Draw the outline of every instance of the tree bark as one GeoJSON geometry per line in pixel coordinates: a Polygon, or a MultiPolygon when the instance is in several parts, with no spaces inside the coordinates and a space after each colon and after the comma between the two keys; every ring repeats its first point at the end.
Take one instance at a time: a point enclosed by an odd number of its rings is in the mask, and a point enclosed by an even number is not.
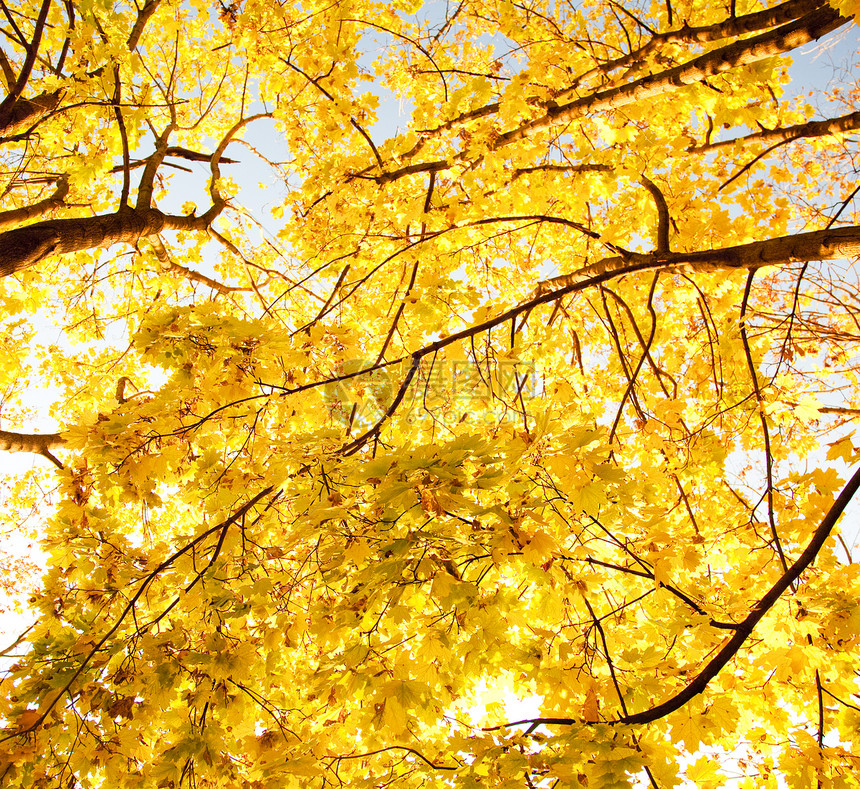
{"type": "Polygon", "coordinates": [[[159,7],[161,0],[147,0],[139,12],[135,23],[127,41],[127,46],[130,51],[134,51],[139,43],[140,38],[147,23],[159,7]]]}
{"type": "Polygon", "coordinates": [[[65,441],[59,433],[47,434],[29,434],[9,432],[0,430],[0,451],[15,452],[26,452],[44,455],[51,450],[65,445],[65,441]]]}
{"type": "Polygon", "coordinates": [[[0,277],[14,274],[33,266],[50,254],[66,254],[87,249],[108,247],[116,243],[136,243],[140,238],[157,234],[170,229],[192,231],[205,230],[224,206],[214,206],[202,216],[173,216],[151,208],[122,210],[113,214],[91,217],[48,220],[12,230],[0,234],[0,277]]]}
{"type": "Polygon", "coordinates": [[[21,208],[0,212],[0,231],[12,227],[41,216],[48,212],[64,205],[64,200],[69,190],[68,178],[63,176],[57,179],[57,184],[54,194],[49,197],[27,206],[21,208]]]}
{"type": "MultiPolygon", "coordinates": [[[[633,68],[647,61],[647,56],[668,44],[684,43],[693,44],[703,44],[759,32],[788,23],[812,12],[826,4],[820,0],[789,0],[777,6],[746,15],[730,17],[722,22],[700,27],[690,27],[685,23],[683,27],[663,33],[656,33],[641,47],[632,51],[628,54],[595,67],[590,73],[600,72],[606,73],[619,68],[629,67],[633,68]]],[[[583,80],[584,75],[574,80],[573,85],[560,91],[555,95],[557,99],[573,94],[583,80]]]]}
{"type": "Polygon", "coordinates": [[[32,100],[22,100],[22,93],[29,79],[36,60],[51,3],[51,0],[44,0],[35,23],[32,40],[27,47],[26,55],[17,79],[0,105],[0,135],[22,124],[32,115],[40,115],[46,113],[52,101],[51,97],[56,96],[53,107],[59,102],[60,92],[44,93],[32,100]]]}
{"type": "Polygon", "coordinates": [[[597,278],[601,281],[622,274],[648,270],[684,268],[702,272],[712,272],[735,269],[753,270],[768,266],[815,260],[826,260],[860,255],[860,226],[849,226],[780,237],[726,248],[691,252],[651,253],[630,253],[603,259],[571,273],[543,281],[538,286],[536,293],[540,296],[597,278]]]}
{"type": "Polygon", "coordinates": [[[835,118],[819,121],[811,121],[800,124],[768,130],[764,130],[733,139],[696,146],[689,149],[690,153],[702,153],[729,147],[751,143],[781,143],[803,138],[810,138],[837,134],[860,129],[860,110],[835,118]]]}
{"type": "Polygon", "coordinates": [[[41,117],[55,109],[59,105],[62,95],[62,91],[56,90],[51,92],[44,92],[30,99],[20,98],[6,104],[0,105],[0,142],[8,141],[9,136],[13,134],[22,127],[36,123],[41,117]]]}

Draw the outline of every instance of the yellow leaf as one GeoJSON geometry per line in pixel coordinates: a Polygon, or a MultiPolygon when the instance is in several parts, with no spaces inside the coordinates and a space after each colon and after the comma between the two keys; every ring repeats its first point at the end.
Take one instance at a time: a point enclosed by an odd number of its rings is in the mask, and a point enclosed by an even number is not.
{"type": "Polygon", "coordinates": [[[833,460],[840,459],[847,463],[853,462],[857,456],[857,449],[854,447],[852,439],[855,433],[853,432],[848,435],[827,444],[828,448],[826,456],[826,460],[833,460]]]}
{"type": "Polygon", "coordinates": [[[797,417],[804,421],[808,421],[819,418],[820,414],[819,408],[821,404],[817,398],[811,395],[809,395],[800,399],[798,403],[794,406],[794,411],[797,417]]]}
{"type": "Polygon", "coordinates": [[[726,777],[719,770],[719,762],[711,756],[701,756],[692,764],[687,767],[685,771],[686,777],[699,789],[715,789],[725,785],[726,777]]]}
{"type": "Polygon", "coordinates": [[[539,566],[546,563],[558,549],[558,547],[554,540],[544,530],[537,530],[523,550],[523,554],[527,561],[539,566]]]}
{"type": "Polygon", "coordinates": [[[595,721],[599,720],[599,704],[597,695],[593,687],[588,687],[582,707],[582,711],[583,719],[587,721],[595,721]]]}
{"type": "Polygon", "coordinates": [[[383,718],[383,722],[386,727],[392,734],[396,736],[404,732],[407,725],[407,716],[405,710],[397,699],[393,697],[387,697],[384,703],[383,718]]]}
{"type": "Polygon", "coordinates": [[[38,723],[42,716],[37,710],[26,710],[17,718],[17,731],[25,731],[29,730],[38,723]]]}

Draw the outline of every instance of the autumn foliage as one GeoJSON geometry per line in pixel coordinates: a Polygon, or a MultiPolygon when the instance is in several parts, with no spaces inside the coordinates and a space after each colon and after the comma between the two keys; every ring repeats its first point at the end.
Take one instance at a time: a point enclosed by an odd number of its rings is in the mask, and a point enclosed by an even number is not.
{"type": "Polygon", "coordinates": [[[35,511],[48,566],[30,601],[36,625],[6,653],[0,700],[0,781],[14,787],[368,787],[851,787],[860,785],[860,572],[838,522],[860,484],[852,425],[860,413],[858,89],[851,75],[812,96],[797,94],[789,70],[792,54],[817,41],[857,41],[856,1],[677,0],[301,2],[180,0],[1,2],[0,260],[3,343],[0,449],[37,456],[42,468],[11,482],[8,512],[35,511]],[[35,431],[33,390],[41,388],[56,431],[35,431]]]}

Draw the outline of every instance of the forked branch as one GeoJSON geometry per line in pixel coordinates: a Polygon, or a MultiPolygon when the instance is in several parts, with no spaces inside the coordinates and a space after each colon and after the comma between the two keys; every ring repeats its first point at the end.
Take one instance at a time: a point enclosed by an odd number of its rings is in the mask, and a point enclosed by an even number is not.
{"type": "Polygon", "coordinates": [[[738,652],[757,624],[772,608],[785,591],[794,584],[818,554],[846,507],[860,488],[860,469],[859,467],[816,529],[810,542],[799,557],[760,600],[754,606],[745,619],[738,624],[734,634],[688,685],[665,701],[639,713],[625,714],[612,721],[583,721],[579,719],[554,717],[526,719],[508,723],[488,730],[495,730],[523,724],[562,725],[608,723],[614,724],[637,725],[653,722],[679,709],[705,690],[710,682],[738,652]]]}

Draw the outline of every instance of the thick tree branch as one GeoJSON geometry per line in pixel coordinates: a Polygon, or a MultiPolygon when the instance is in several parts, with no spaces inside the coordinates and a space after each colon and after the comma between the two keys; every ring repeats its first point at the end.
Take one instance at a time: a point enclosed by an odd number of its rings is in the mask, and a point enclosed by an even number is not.
{"type": "Polygon", "coordinates": [[[53,195],[30,205],[16,209],[0,212],[0,231],[12,227],[41,216],[64,205],[64,201],[69,191],[68,179],[65,175],[57,178],[57,185],[53,195]]]}
{"type": "Polygon", "coordinates": [[[264,112],[241,118],[231,127],[221,140],[209,159],[211,178],[209,189],[213,206],[202,217],[207,217],[206,228],[214,220],[226,204],[226,200],[219,191],[220,168],[223,153],[236,134],[248,124],[259,119],[272,117],[272,113],[264,112]]]}
{"type": "Polygon", "coordinates": [[[0,136],[4,136],[27,123],[54,109],[60,101],[61,91],[45,92],[30,100],[23,99],[22,94],[32,71],[46,23],[51,0],[43,0],[31,41],[27,48],[26,55],[17,79],[0,105],[0,136]]]}
{"type": "Polygon", "coordinates": [[[29,434],[10,432],[0,430],[0,451],[15,452],[23,452],[41,454],[64,445],[65,441],[59,433],[43,434],[29,434]]]}
{"type": "Polygon", "coordinates": [[[764,130],[729,140],[715,142],[693,147],[688,150],[693,153],[701,153],[728,148],[737,145],[742,146],[751,143],[782,143],[804,138],[811,138],[838,134],[853,131],[860,129],[860,110],[835,118],[819,121],[810,121],[805,123],[768,130],[764,130]]]}
{"type": "Polygon", "coordinates": [[[658,221],[656,233],[656,252],[660,253],[669,252],[670,248],[669,237],[669,227],[671,219],[666,200],[662,192],[653,181],[643,175],[640,178],[642,184],[650,194],[654,200],[657,209],[658,221]]]}
{"type": "MultiPolygon", "coordinates": [[[[168,151],[167,143],[171,134],[175,128],[175,124],[171,121],[156,139],[156,150],[151,156],[147,158],[143,173],[138,188],[137,209],[147,209],[152,207],[152,198],[155,176],[157,171],[168,151]]],[[[123,166],[124,178],[126,178],[130,168],[129,162],[125,160],[123,166]]]]}
{"type": "Polygon", "coordinates": [[[6,56],[4,51],[0,47],[0,71],[2,71],[3,77],[7,91],[8,93],[12,90],[16,81],[16,76],[8,59],[6,56]]]}
{"type": "MultiPolygon", "coordinates": [[[[775,7],[740,17],[732,16],[722,22],[706,26],[692,27],[686,24],[680,29],[656,34],[643,46],[623,56],[598,65],[574,79],[570,84],[554,93],[555,102],[574,94],[588,77],[598,73],[606,74],[617,69],[648,61],[648,56],[667,44],[689,43],[694,44],[703,44],[765,30],[789,23],[826,5],[822,0],[790,0],[775,7]]],[[[494,102],[463,113],[430,130],[425,131],[416,146],[404,156],[408,159],[416,156],[431,139],[462,124],[495,114],[500,110],[500,103],[494,102]]]]}
{"type": "Polygon", "coordinates": [[[35,62],[52,0],[43,0],[39,15],[36,21],[32,38],[27,48],[27,52],[19,74],[9,93],[0,105],[0,128],[2,128],[5,117],[9,110],[21,96],[32,71],[35,62]]]}
{"type": "Polygon", "coordinates": [[[114,116],[119,130],[122,147],[123,165],[123,181],[120,199],[120,210],[127,209],[130,191],[130,152],[127,129],[122,111],[122,85],[120,67],[116,65],[113,70],[114,82],[113,105],[114,116]]]}
{"type": "MultiPolygon", "coordinates": [[[[821,260],[860,255],[860,225],[782,237],[723,249],[684,253],[629,253],[600,261],[571,274],[540,283],[533,298],[481,323],[473,325],[429,344],[411,354],[409,371],[402,381],[391,405],[377,423],[362,435],[342,447],[344,454],[353,454],[370,439],[378,435],[384,423],[393,415],[412,381],[421,359],[461,340],[473,337],[505,323],[541,305],[603,283],[620,275],[652,270],[671,270],[681,265],[697,271],[714,272],[737,269],[752,270],[770,265],[778,265],[798,261],[821,260]]],[[[282,388],[285,394],[292,394],[329,383],[335,379],[328,379],[292,389],[282,388]]],[[[367,373],[383,365],[377,364],[349,376],[353,377],[367,373]]],[[[406,360],[398,359],[390,364],[406,360]]]]}
{"type": "MultiPolygon", "coordinates": [[[[694,270],[711,273],[739,269],[746,270],[810,260],[823,260],[860,255],[860,225],[781,237],[729,248],[685,253],[671,253],[667,255],[632,253],[603,260],[572,273],[541,282],[532,298],[493,317],[436,340],[408,356],[381,363],[341,376],[323,379],[291,388],[266,383],[267,387],[280,391],[287,396],[356,377],[409,360],[410,370],[396,395],[398,403],[404,395],[420,359],[455,343],[484,333],[542,305],[552,303],[568,295],[611,280],[619,276],[650,270],[672,270],[679,266],[689,266],[694,270]]],[[[378,430],[378,424],[371,432],[378,430]]]]}
{"type": "Polygon", "coordinates": [[[782,25],[811,12],[825,4],[820,0],[790,0],[772,8],[737,17],[732,14],[724,21],[710,25],[695,27],[685,24],[680,29],[656,33],[641,47],[632,51],[628,54],[601,64],[577,78],[570,86],[557,94],[556,98],[572,94],[585,79],[596,73],[606,74],[619,68],[634,68],[638,64],[647,63],[650,56],[668,44],[704,44],[728,38],[737,38],[746,34],[758,32],[782,25]]]}
{"type": "Polygon", "coordinates": [[[569,293],[571,286],[599,277],[603,281],[611,276],[638,271],[678,267],[687,267],[694,271],[709,272],[736,269],[753,270],[767,266],[812,260],[823,260],[860,255],[860,226],[851,226],[775,238],[722,249],[688,252],[652,253],[648,254],[634,253],[604,259],[572,273],[543,281],[538,285],[537,294],[542,295],[561,290],[569,293]]]}
{"type": "Polygon", "coordinates": [[[707,79],[734,68],[755,63],[772,56],[795,49],[832,31],[849,21],[828,5],[791,23],[748,40],[737,42],[706,54],[664,72],[644,77],[630,83],[555,107],[551,107],[545,115],[500,135],[498,147],[532,136],[536,132],[583,117],[588,113],[619,108],[635,102],[644,101],[707,79]]]}
{"type": "Polygon", "coordinates": [[[0,277],[17,273],[35,265],[50,254],[66,254],[87,249],[105,248],[117,243],[135,244],[141,238],[157,234],[167,230],[203,231],[223,207],[214,206],[201,217],[167,215],[156,209],[133,209],[102,216],[48,220],[5,232],[0,234],[0,277]]]}
{"type": "Polygon", "coordinates": [[[13,102],[4,110],[0,109],[0,142],[7,141],[10,135],[22,127],[27,125],[31,126],[46,114],[55,110],[59,104],[63,94],[62,90],[57,90],[50,92],[44,92],[30,99],[20,98],[13,102]]]}
{"type": "Polygon", "coordinates": [[[147,0],[143,7],[139,12],[134,25],[127,41],[127,46],[130,51],[134,51],[138,44],[141,36],[146,25],[160,4],[161,0],[147,0]]]}

